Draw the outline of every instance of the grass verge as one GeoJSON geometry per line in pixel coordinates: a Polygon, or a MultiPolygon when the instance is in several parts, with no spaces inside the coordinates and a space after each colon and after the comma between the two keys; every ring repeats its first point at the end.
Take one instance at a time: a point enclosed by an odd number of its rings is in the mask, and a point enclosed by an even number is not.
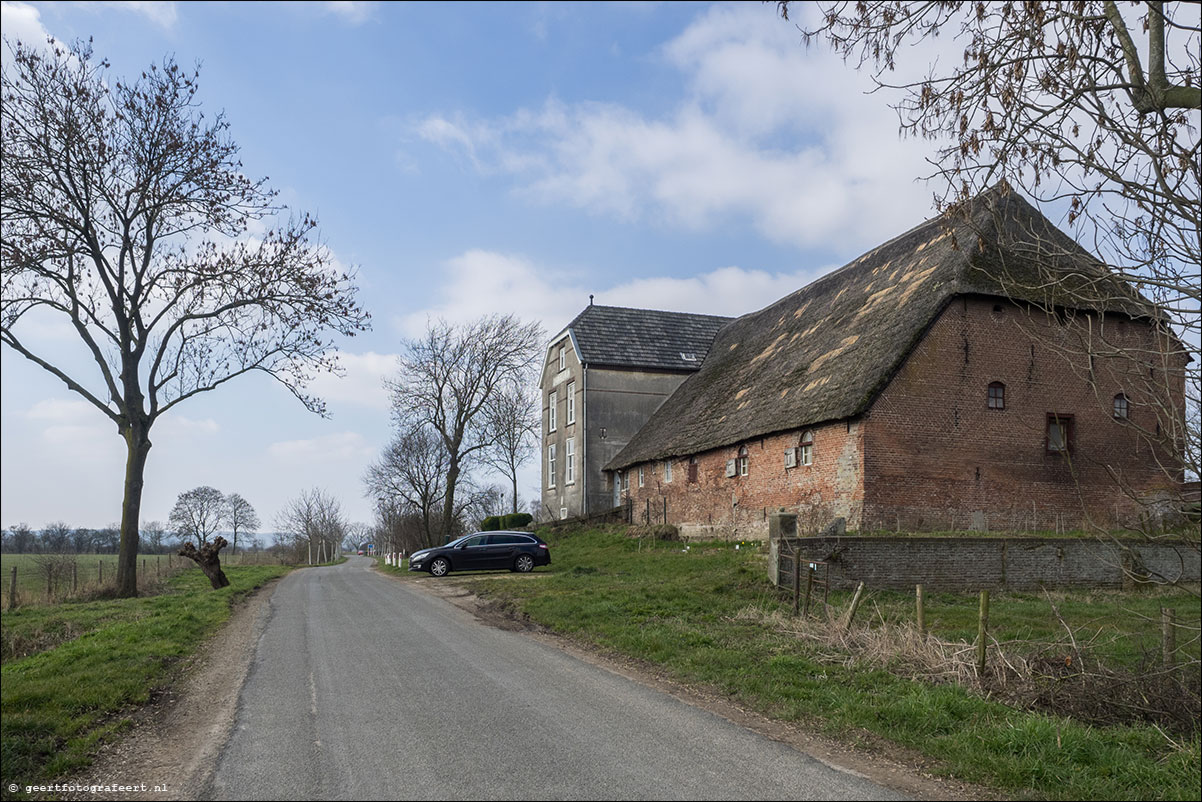
{"type": "MultiPolygon", "coordinates": [[[[1170,739],[1151,726],[1092,727],[1070,719],[1012,708],[951,684],[932,684],[818,648],[772,624],[773,613],[786,609],[790,601],[768,585],[762,555],[725,544],[657,544],[651,549],[614,531],[594,530],[580,533],[546,534],[555,562],[531,575],[485,574],[456,576],[477,594],[549,628],[605,649],[657,665],[682,682],[703,684],[723,693],[741,705],[780,720],[799,722],[851,741],[881,739],[913,749],[934,760],[940,773],[1027,798],[1070,799],[1197,799],[1202,750],[1197,736],[1170,739]]],[[[1197,609],[1196,595],[1147,599],[1118,594],[1092,594],[1080,600],[1064,598],[1057,607],[1069,625],[1093,625],[1103,629],[1165,603],[1197,609]]],[[[1063,624],[1035,594],[998,594],[990,609],[999,632],[1049,639],[1063,624]]],[[[940,594],[927,620],[944,637],[965,633],[975,609],[975,597],[940,594]]],[[[904,594],[877,593],[861,616],[886,620],[914,602],[904,594]]],[[[1115,660],[1132,661],[1142,646],[1115,646],[1115,660]]],[[[832,605],[845,604],[845,596],[832,593],[832,605]]]]}
{"type": "Polygon", "coordinates": [[[286,567],[265,565],[226,568],[231,586],[214,592],[201,571],[188,571],[171,578],[167,594],[149,597],[25,608],[3,612],[2,625],[6,656],[0,672],[0,780],[5,798],[11,798],[10,785],[37,784],[88,765],[90,755],[99,745],[128,727],[130,710],[149,701],[155,691],[168,683],[176,666],[228,619],[234,601],[291,569],[286,567]]]}

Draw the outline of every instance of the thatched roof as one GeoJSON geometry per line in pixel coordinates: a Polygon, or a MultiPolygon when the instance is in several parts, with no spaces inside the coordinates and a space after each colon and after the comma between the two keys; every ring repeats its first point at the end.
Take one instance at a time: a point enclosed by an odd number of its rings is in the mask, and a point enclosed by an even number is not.
{"type": "Polygon", "coordinates": [[[998,186],[960,209],[924,223],[760,311],[741,317],[718,332],[702,369],[687,379],[606,468],[617,469],[650,460],[689,455],[777,432],[861,415],[893,376],[928,327],[951,299],[961,295],[999,296],[1049,307],[1085,308],[1118,312],[1137,318],[1154,314],[1154,308],[1017,194],[998,186]]]}
{"type": "Polygon", "coordinates": [[[582,363],[593,366],[696,372],[700,368],[717,331],[733,319],[728,317],[589,304],[568,326],[579,349],[582,363]]]}

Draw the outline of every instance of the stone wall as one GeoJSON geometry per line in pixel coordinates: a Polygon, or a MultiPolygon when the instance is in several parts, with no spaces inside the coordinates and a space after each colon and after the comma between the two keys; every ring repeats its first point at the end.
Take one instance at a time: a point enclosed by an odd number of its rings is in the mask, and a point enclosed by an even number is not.
{"type": "Polygon", "coordinates": [[[1134,576],[1145,576],[1152,582],[1199,582],[1199,551],[1188,543],[1118,543],[1084,539],[971,536],[967,537],[859,537],[774,539],[771,543],[770,573],[773,581],[787,587],[792,579],[792,549],[799,546],[803,570],[809,562],[826,561],[830,587],[849,588],[861,581],[870,589],[911,589],[919,583],[927,589],[969,591],[998,588],[1023,589],[1086,587],[1111,588],[1131,587],[1134,576]]]}

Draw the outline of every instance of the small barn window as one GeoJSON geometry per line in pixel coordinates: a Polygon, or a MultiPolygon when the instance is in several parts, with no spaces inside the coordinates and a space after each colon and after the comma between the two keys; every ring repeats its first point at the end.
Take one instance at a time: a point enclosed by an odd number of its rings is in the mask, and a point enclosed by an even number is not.
{"type": "Polygon", "coordinates": [[[663,468],[664,466],[664,483],[671,483],[673,476],[673,467],[671,459],[664,461],[663,468]]]}
{"type": "Polygon", "coordinates": [[[687,481],[690,483],[698,483],[698,462],[696,456],[692,456],[689,458],[688,469],[688,474],[687,481]]]}
{"type": "Polygon", "coordinates": [[[644,466],[640,465],[638,469],[638,487],[645,487],[645,479],[644,466]]]}
{"type": "Polygon", "coordinates": [[[1005,385],[1000,382],[993,382],[988,385],[987,403],[988,409],[1001,410],[1005,410],[1005,385]]]}
{"type": "Polygon", "coordinates": [[[737,463],[737,472],[739,476],[747,476],[749,472],[749,455],[747,447],[745,446],[739,448],[737,463]]]}
{"type": "Polygon", "coordinates": [[[804,466],[810,466],[813,462],[813,447],[814,439],[812,431],[808,430],[802,434],[800,442],[800,464],[804,466]]]}
{"type": "Polygon", "coordinates": [[[1049,413],[1047,419],[1046,449],[1048,453],[1065,454],[1071,453],[1073,437],[1073,417],[1068,415],[1049,413]]]}
{"type": "Polygon", "coordinates": [[[1113,400],[1113,416],[1117,419],[1128,419],[1129,415],[1129,402],[1124,393],[1118,393],[1113,400]]]}

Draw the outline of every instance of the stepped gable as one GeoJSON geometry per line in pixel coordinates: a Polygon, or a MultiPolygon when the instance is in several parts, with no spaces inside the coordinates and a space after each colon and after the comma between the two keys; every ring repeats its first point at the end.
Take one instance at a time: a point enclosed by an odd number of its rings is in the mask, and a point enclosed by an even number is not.
{"type": "Polygon", "coordinates": [[[596,305],[589,305],[566,328],[572,332],[583,363],[596,367],[645,368],[649,369],[694,372],[700,368],[717,331],[731,321],[729,317],[596,305]]]}
{"type": "Polygon", "coordinates": [[[689,377],[605,469],[615,470],[650,460],[689,455],[775,433],[861,415],[894,375],[928,327],[953,298],[962,295],[998,296],[1047,308],[1094,309],[1138,318],[1156,315],[1156,309],[1017,194],[1000,185],[944,215],[925,222],[760,311],[739,318],[719,331],[700,371],[689,377]]]}

